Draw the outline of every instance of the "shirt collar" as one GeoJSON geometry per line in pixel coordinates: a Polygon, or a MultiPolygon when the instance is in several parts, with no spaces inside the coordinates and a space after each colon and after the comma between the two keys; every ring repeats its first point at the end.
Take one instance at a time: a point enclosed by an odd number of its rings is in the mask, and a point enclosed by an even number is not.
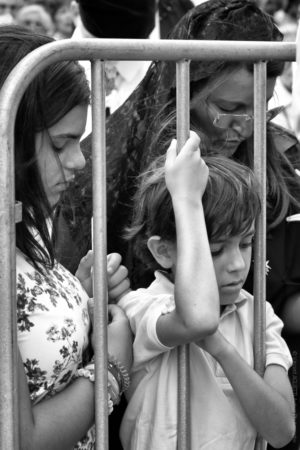
{"type": "Polygon", "coordinates": [[[226,306],[221,315],[221,319],[226,316],[232,313],[238,309],[247,301],[247,297],[246,293],[247,292],[242,289],[240,292],[238,297],[234,303],[227,305],[226,306]]]}

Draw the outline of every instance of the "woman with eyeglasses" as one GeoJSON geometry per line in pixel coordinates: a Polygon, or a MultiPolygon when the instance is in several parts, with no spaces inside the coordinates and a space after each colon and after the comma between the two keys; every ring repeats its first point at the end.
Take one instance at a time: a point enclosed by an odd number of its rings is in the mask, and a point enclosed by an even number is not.
{"type": "MultiPolygon", "coordinates": [[[[141,84],[123,105],[107,120],[108,230],[108,250],[119,250],[126,259],[132,274],[132,266],[127,244],[122,237],[124,227],[131,218],[131,197],[135,190],[135,178],[157,155],[157,142],[162,134],[166,133],[174,118],[176,109],[175,62],[154,62],[150,68],[141,84]]],[[[191,127],[200,135],[202,153],[221,153],[253,167],[253,63],[217,61],[192,61],[190,67],[190,93],[191,127]]],[[[296,240],[291,245],[289,239],[295,235],[289,228],[297,228],[297,223],[290,218],[288,223],[285,219],[299,212],[300,190],[299,179],[294,169],[300,169],[300,148],[295,136],[269,121],[277,111],[268,111],[267,116],[268,241],[273,243],[268,246],[269,273],[268,278],[268,299],[282,307],[282,301],[293,291],[300,291],[300,275],[297,281],[298,264],[292,264],[282,253],[280,259],[273,250],[275,241],[289,238],[287,242],[279,243],[279,249],[296,250],[296,240]]],[[[243,40],[250,41],[282,41],[282,36],[270,17],[263,12],[250,0],[210,0],[190,10],[181,20],[170,35],[170,39],[243,40]]],[[[82,236],[82,231],[87,239],[78,239],[80,246],[89,246],[91,208],[91,141],[89,137],[82,143],[87,162],[86,170],[78,175],[76,187],[77,207],[72,213],[72,221],[68,221],[73,239],[82,236]]],[[[272,97],[276,77],[282,73],[284,62],[270,60],[267,64],[267,101],[272,97]]],[[[76,256],[69,266],[76,265],[76,256]]],[[[136,285],[140,284],[138,279],[133,279],[136,285]]],[[[175,136],[172,128],[169,136],[175,136]]],[[[67,210],[64,218],[70,217],[67,210]]],[[[86,248],[78,250],[83,254],[86,248]]]]}

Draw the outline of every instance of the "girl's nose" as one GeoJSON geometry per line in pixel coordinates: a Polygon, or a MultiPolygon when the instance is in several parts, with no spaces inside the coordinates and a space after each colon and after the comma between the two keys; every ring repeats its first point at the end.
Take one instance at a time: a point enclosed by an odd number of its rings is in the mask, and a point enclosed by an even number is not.
{"type": "Polygon", "coordinates": [[[84,156],[81,150],[80,144],[79,143],[69,148],[65,156],[65,159],[64,164],[65,168],[70,169],[75,171],[77,170],[81,170],[85,167],[86,161],[84,156]]]}

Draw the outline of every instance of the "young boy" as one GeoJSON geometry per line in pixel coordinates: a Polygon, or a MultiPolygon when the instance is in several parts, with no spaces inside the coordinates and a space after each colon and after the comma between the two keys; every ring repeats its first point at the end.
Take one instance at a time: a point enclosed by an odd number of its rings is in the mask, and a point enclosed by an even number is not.
{"type": "Polygon", "coordinates": [[[190,342],[191,449],[220,450],[253,450],[257,432],[275,447],[285,446],[292,438],[295,430],[293,397],[287,373],[291,363],[291,356],[281,335],[282,323],[275,315],[270,305],[266,302],[266,367],[264,377],[260,377],[253,369],[253,297],[242,288],[249,270],[254,232],[254,220],[260,209],[260,203],[256,180],[248,168],[223,157],[208,157],[205,164],[200,154],[198,137],[193,133],[177,156],[175,140],[169,147],[164,168],[159,161],[142,177],[136,197],[134,222],[128,235],[134,240],[138,255],[155,273],[155,281],[146,289],[140,289],[124,296],[119,303],[128,316],[135,338],[131,388],[128,395],[129,402],[121,427],[121,439],[125,450],[177,450],[177,346],[190,342]]]}

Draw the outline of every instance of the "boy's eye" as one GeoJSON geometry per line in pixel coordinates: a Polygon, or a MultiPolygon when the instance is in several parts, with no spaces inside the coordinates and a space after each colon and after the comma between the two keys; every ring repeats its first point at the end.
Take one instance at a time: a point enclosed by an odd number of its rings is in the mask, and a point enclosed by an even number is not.
{"type": "Polygon", "coordinates": [[[211,253],[212,257],[216,257],[220,255],[221,255],[222,251],[223,251],[223,247],[221,247],[213,246],[212,244],[211,249],[211,253]]]}
{"type": "Polygon", "coordinates": [[[249,240],[251,241],[242,242],[240,245],[241,248],[248,248],[253,246],[254,240],[254,239],[249,240]]]}

